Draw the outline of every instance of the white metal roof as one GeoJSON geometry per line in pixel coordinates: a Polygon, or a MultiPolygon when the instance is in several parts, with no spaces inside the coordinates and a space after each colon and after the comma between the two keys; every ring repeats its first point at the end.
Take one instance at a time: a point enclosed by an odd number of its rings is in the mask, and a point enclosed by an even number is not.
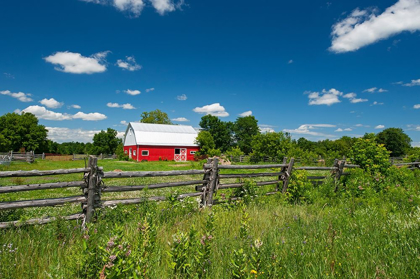
{"type": "Polygon", "coordinates": [[[124,145],[144,145],[167,146],[197,146],[194,142],[198,134],[196,130],[192,126],[178,125],[154,124],[135,122],[130,122],[128,126],[126,131],[124,145]]]}

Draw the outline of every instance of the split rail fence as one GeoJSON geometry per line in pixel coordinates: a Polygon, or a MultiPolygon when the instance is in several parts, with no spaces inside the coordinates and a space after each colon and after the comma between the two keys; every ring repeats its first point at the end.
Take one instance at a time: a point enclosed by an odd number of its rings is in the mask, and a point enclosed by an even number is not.
{"type": "MultiPolygon", "coordinates": [[[[187,186],[195,186],[195,191],[178,195],[176,199],[183,199],[187,197],[201,197],[201,206],[211,206],[224,201],[215,198],[217,193],[226,189],[239,188],[244,186],[243,178],[259,178],[274,177],[270,180],[255,182],[257,186],[275,185],[275,190],[265,194],[269,195],[287,191],[292,172],[301,170],[314,171],[330,171],[329,175],[317,176],[307,176],[315,185],[319,184],[328,177],[332,177],[335,181],[339,181],[340,177],[349,173],[344,170],[351,168],[358,168],[358,165],[347,164],[344,160],[335,160],[334,165],[330,167],[309,166],[305,167],[294,167],[294,158],[290,159],[287,164],[286,158],[282,164],[248,165],[219,165],[218,158],[209,159],[200,170],[147,171],[118,171],[104,172],[102,167],[97,167],[98,158],[90,156],[87,167],[83,168],[40,171],[36,170],[30,171],[6,171],[0,172],[0,178],[44,176],[49,176],[69,174],[83,174],[82,179],[78,181],[8,186],[0,186],[0,194],[63,188],[80,188],[82,191],[80,195],[57,198],[0,202],[0,210],[11,210],[23,208],[57,206],[73,203],[81,203],[81,212],[60,218],[67,220],[83,220],[83,222],[93,222],[94,214],[96,209],[119,204],[137,204],[147,201],[163,201],[168,199],[164,196],[155,196],[139,198],[121,199],[106,199],[106,193],[119,192],[138,191],[187,186]],[[203,179],[132,186],[106,186],[106,179],[181,176],[203,175],[203,179]],[[240,170],[264,170],[257,173],[241,173],[240,170]],[[235,178],[243,182],[231,183],[225,180],[235,178]],[[222,174],[218,172],[225,170],[222,174]]],[[[44,224],[54,221],[56,217],[49,217],[22,221],[0,222],[0,228],[4,228],[29,224],[44,224]]],[[[397,164],[412,169],[420,169],[420,162],[397,164]]],[[[230,197],[229,200],[236,200],[240,197],[230,197]]],[[[336,183],[336,191],[339,184],[336,183]]]]}

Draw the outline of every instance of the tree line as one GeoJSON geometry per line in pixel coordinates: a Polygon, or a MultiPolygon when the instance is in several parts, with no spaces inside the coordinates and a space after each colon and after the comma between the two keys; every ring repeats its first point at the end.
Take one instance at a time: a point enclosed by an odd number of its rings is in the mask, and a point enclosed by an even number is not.
{"type": "MultiPolygon", "coordinates": [[[[234,122],[221,120],[216,116],[204,115],[199,123],[200,129],[196,142],[200,147],[199,156],[218,156],[222,154],[232,156],[249,155],[256,160],[266,157],[274,158],[281,160],[285,157],[292,157],[312,160],[320,157],[325,158],[341,158],[348,155],[357,138],[344,136],[336,140],[329,140],[311,141],[302,137],[296,140],[288,133],[280,132],[274,132],[262,133],[258,125],[258,120],[253,116],[238,117],[234,122]]],[[[74,154],[124,154],[121,139],[117,138],[117,131],[111,128],[102,131],[94,135],[92,142],[85,143],[81,142],[72,142],[57,143],[47,138],[47,130],[45,126],[40,125],[36,116],[30,113],[8,113],[0,117],[0,152],[17,151],[34,151],[38,153],[74,154]]],[[[397,157],[407,155],[420,157],[420,148],[411,146],[411,139],[401,128],[388,128],[376,134],[366,134],[363,138],[369,139],[383,145],[390,153],[391,157],[397,157]]],[[[144,123],[173,124],[166,113],[159,110],[147,112],[142,112],[140,122],[144,123]]]]}

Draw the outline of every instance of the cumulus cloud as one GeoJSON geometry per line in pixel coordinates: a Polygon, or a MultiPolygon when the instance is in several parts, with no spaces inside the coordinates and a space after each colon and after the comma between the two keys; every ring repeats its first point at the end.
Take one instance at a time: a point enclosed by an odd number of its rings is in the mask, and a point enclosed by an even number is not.
{"type": "Polygon", "coordinates": [[[141,94],[142,93],[138,90],[132,90],[128,89],[123,91],[125,92],[125,93],[130,95],[134,95],[133,96],[141,94]]]}
{"type": "Polygon", "coordinates": [[[378,125],[373,129],[382,129],[386,127],[383,125],[378,125]]]}
{"type": "Polygon", "coordinates": [[[178,117],[180,118],[176,118],[172,119],[172,121],[179,122],[187,122],[191,121],[184,117],[178,117]]]}
{"type": "Polygon", "coordinates": [[[371,106],[379,105],[383,105],[385,103],[381,102],[374,101],[371,106]]]}
{"type": "Polygon", "coordinates": [[[54,69],[58,71],[69,73],[78,74],[86,74],[101,73],[106,71],[105,59],[109,51],[101,52],[94,54],[89,57],[82,56],[80,53],[75,53],[67,51],[63,52],[57,52],[54,54],[44,58],[45,61],[52,64],[57,65],[54,69]]]}
{"type": "Polygon", "coordinates": [[[291,64],[295,62],[291,59],[291,60],[288,61],[288,64],[291,64]]]}
{"type": "Polygon", "coordinates": [[[337,125],[325,124],[304,124],[295,129],[284,129],[283,131],[291,134],[308,135],[316,136],[321,137],[334,137],[334,135],[329,135],[315,130],[319,130],[321,128],[335,128],[336,126],[337,125]]]}
{"type": "MultiPolygon", "coordinates": [[[[128,13],[131,17],[139,17],[142,11],[146,6],[145,0],[81,0],[81,1],[93,3],[97,4],[108,5],[114,6],[117,10],[128,13]]],[[[164,15],[165,13],[175,11],[176,9],[180,9],[184,2],[184,0],[181,0],[176,3],[172,0],[148,0],[152,6],[160,15],[164,15]]]]}
{"type": "Polygon", "coordinates": [[[274,128],[276,127],[272,125],[262,124],[261,124],[260,123],[259,128],[261,132],[262,133],[275,132],[274,128]]]}
{"type": "Polygon", "coordinates": [[[416,86],[420,86],[420,79],[416,79],[418,80],[413,80],[409,83],[403,84],[403,86],[407,86],[409,87],[416,86]]]}
{"type": "Polygon", "coordinates": [[[183,101],[187,100],[187,98],[186,94],[181,94],[183,95],[179,95],[177,96],[177,100],[183,101]]]}
{"type": "Polygon", "coordinates": [[[76,104],[72,104],[74,105],[70,105],[69,108],[80,109],[81,109],[81,106],[76,104]]]}
{"type": "Polygon", "coordinates": [[[84,120],[91,121],[103,120],[107,118],[104,114],[98,113],[87,113],[79,112],[74,115],[64,113],[60,113],[52,111],[49,110],[42,106],[34,105],[35,106],[30,106],[23,110],[22,111],[22,112],[31,113],[38,117],[36,118],[47,120],[51,120],[60,121],[65,120],[80,119],[84,120]]]}
{"type": "Polygon", "coordinates": [[[27,93],[20,92],[14,93],[8,90],[4,90],[6,91],[0,91],[1,96],[2,95],[6,95],[17,99],[22,102],[32,102],[33,100],[34,99],[30,98],[31,94],[27,93]]]}
{"type": "Polygon", "coordinates": [[[374,93],[376,92],[381,93],[389,91],[382,88],[372,87],[373,88],[366,89],[362,92],[374,93]]]}
{"type": "Polygon", "coordinates": [[[109,102],[108,104],[107,102],[107,106],[111,108],[122,108],[128,110],[137,109],[129,103],[123,104],[113,103],[109,102]]]}
{"type": "Polygon", "coordinates": [[[214,116],[225,117],[229,116],[229,115],[228,111],[227,113],[224,107],[219,104],[221,103],[213,103],[215,104],[208,105],[201,107],[197,107],[193,109],[193,111],[202,114],[210,114],[214,116]]]}
{"type": "Polygon", "coordinates": [[[415,109],[420,109],[420,104],[417,104],[412,107],[415,109]]]}
{"type": "Polygon", "coordinates": [[[155,90],[155,88],[149,88],[145,90],[147,93],[155,90]]]}
{"type": "Polygon", "coordinates": [[[48,131],[48,138],[51,140],[58,142],[78,141],[79,142],[90,142],[92,141],[95,134],[100,132],[100,130],[92,130],[74,129],[59,127],[45,127],[48,131]]]}
{"type": "Polygon", "coordinates": [[[45,98],[38,103],[40,103],[45,106],[49,108],[58,108],[62,107],[64,103],[63,102],[59,102],[53,98],[47,99],[45,98]]]}
{"type": "Polygon", "coordinates": [[[35,106],[30,106],[23,110],[23,112],[30,113],[34,114],[37,118],[47,120],[54,120],[58,121],[67,120],[71,120],[72,116],[68,114],[59,113],[48,110],[44,107],[43,106],[33,105],[35,106]]]}
{"type": "Polygon", "coordinates": [[[251,116],[252,115],[252,111],[246,111],[240,114],[238,115],[241,117],[251,116]]]}
{"type": "Polygon", "coordinates": [[[344,95],[343,94],[343,98],[345,98],[349,99],[351,103],[355,103],[366,102],[368,101],[368,99],[356,98],[357,94],[353,93],[349,93],[344,95]]]}
{"type": "Polygon", "coordinates": [[[119,122],[123,125],[128,125],[128,122],[124,120],[119,122]]]}
{"type": "Polygon", "coordinates": [[[343,96],[343,93],[333,88],[327,91],[324,88],[321,93],[319,92],[312,92],[308,91],[304,93],[309,95],[308,96],[309,100],[309,105],[325,105],[329,106],[334,104],[336,103],[340,103],[339,96],[343,96]]]}
{"type": "Polygon", "coordinates": [[[132,56],[127,56],[125,60],[119,59],[117,62],[118,67],[130,71],[134,71],[139,70],[143,67],[141,65],[137,64],[134,57],[132,56]]]}
{"type": "Polygon", "coordinates": [[[103,120],[107,118],[107,116],[103,114],[95,112],[96,113],[87,113],[79,112],[74,115],[73,116],[74,119],[80,119],[88,121],[96,121],[103,120]]]}
{"type": "Polygon", "coordinates": [[[361,48],[398,34],[405,31],[414,32],[420,29],[420,0],[399,0],[397,3],[388,8],[381,14],[377,15],[377,9],[367,9],[365,10],[355,9],[348,17],[332,26],[332,44],[329,50],[336,53],[341,53],[355,51],[361,48]]]}

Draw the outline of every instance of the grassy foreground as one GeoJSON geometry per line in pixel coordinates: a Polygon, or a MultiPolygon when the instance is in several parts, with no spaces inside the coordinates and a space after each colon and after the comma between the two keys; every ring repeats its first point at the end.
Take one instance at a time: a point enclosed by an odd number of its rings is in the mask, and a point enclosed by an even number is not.
{"type": "MultiPolygon", "coordinates": [[[[211,209],[198,209],[197,199],[156,203],[152,202],[134,206],[120,206],[99,211],[97,222],[82,231],[80,223],[59,220],[51,224],[0,230],[0,278],[109,278],[420,278],[420,176],[418,172],[394,169],[386,176],[371,176],[357,171],[345,181],[346,187],[340,187],[339,193],[334,193],[332,181],[314,189],[305,179],[305,172],[295,175],[288,194],[262,197],[259,189],[253,189],[251,181],[243,201],[217,205],[211,209]]],[[[121,169],[126,170],[165,170],[174,169],[175,162],[138,164],[100,161],[105,170],[121,169]]],[[[61,168],[63,163],[53,162],[54,166],[41,162],[33,168],[61,168]]],[[[1,185],[12,185],[14,181],[1,180],[1,185]]],[[[51,215],[60,212],[44,208],[43,215],[49,210],[51,215]]],[[[186,164],[181,169],[196,168],[200,167],[186,164]]],[[[68,166],[82,162],[69,162],[66,168],[82,166],[68,166]]],[[[17,165],[8,168],[24,168],[17,165]]]]}

